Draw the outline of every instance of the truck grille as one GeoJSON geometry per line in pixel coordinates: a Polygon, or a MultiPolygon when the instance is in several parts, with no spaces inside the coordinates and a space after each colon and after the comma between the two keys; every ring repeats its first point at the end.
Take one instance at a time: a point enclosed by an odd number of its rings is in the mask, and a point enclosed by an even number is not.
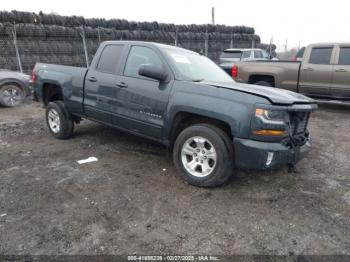
{"type": "Polygon", "coordinates": [[[307,126],[310,114],[309,112],[300,112],[296,113],[292,113],[291,118],[291,129],[293,137],[295,135],[305,134],[307,126]]]}
{"type": "Polygon", "coordinates": [[[287,146],[291,147],[298,146],[302,146],[306,143],[309,138],[309,135],[307,129],[308,122],[309,120],[310,112],[292,112],[294,113],[290,113],[290,129],[289,136],[286,137],[283,141],[283,143],[287,146]]]}

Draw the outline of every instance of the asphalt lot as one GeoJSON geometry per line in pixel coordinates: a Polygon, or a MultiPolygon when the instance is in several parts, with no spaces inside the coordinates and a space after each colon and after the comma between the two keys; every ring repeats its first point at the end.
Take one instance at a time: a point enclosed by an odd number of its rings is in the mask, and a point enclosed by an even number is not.
{"type": "Polygon", "coordinates": [[[312,115],[309,128],[313,139],[313,151],[297,165],[299,173],[288,173],[286,168],[272,172],[238,171],[227,185],[214,189],[197,188],[186,184],[175,171],[170,154],[160,145],[87,121],[78,126],[72,139],[64,141],[56,140],[49,134],[44,121],[44,111],[39,104],[27,102],[16,108],[0,108],[0,254],[218,254],[350,254],[350,108],[324,106],[312,115]],[[79,165],[77,161],[92,156],[99,158],[97,162],[79,165]]]}

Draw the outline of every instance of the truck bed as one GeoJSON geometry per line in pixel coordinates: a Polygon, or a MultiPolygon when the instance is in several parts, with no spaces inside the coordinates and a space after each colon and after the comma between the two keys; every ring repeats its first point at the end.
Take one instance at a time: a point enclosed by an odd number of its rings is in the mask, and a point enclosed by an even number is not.
{"type": "MultiPolygon", "coordinates": [[[[83,115],[83,106],[84,82],[88,69],[83,67],[76,67],[60,65],[53,64],[37,63],[34,69],[37,75],[40,75],[41,79],[41,83],[45,82],[49,82],[53,85],[61,86],[63,90],[63,94],[65,97],[65,103],[71,108],[73,112],[79,115],[83,115]]],[[[45,97],[43,97],[42,92],[44,88],[40,86],[35,86],[36,89],[35,92],[39,100],[45,102],[45,97]]]]}
{"type": "Polygon", "coordinates": [[[42,63],[37,63],[35,66],[35,71],[39,72],[40,70],[44,70],[42,77],[47,76],[47,74],[51,74],[54,73],[58,74],[62,74],[62,77],[66,78],[69,76],[74,83],[76,83],[82,87],[83,85],[85,76],[87,72],[88,68],[82,67],[77,67],[61,65],[42,63]]]}
{"type": "Polygon", "coordinates": [[[238,76],[234,79],[238,82],[247,83],[254,83],[252,76],[261,76],[266,75],[274,77],[275,86],[281,88],[297,92],[298,88],[299,73],[301,64],[300,62],[288,61],[253,61],[251,62],[245,62],[237,63],[238,71],[238,76]]]}

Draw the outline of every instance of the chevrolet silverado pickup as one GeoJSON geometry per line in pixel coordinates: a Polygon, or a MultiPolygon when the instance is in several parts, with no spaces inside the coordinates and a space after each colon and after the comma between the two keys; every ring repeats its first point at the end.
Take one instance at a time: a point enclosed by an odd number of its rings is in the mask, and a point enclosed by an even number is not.
{"type": "Polygon", "coordinates": [[[344,44],[324,43],[326,44],[317,44],[309,45],[304,51],[303,58],[296,62],[290,61],[263,61],[235,63],[228,65],[224,68],[237,82],[276,87],[300,93],[314,98],[326,100],[337,100],[350,101],[350,43],[344,44]]]}
{"type": "Polygon", "coordinates": [[[269,169],[296,163],[300,159],[310,150],[310,141],[307,127],[310,114],[317,106],[312,99],[293,92],[272,88],[238,84],[210,59],[191,51],[177,47],[154,43],[123,41],[109,41],[101,44],[89,68],[83,68],[37,63],[33,70],[32,81],[36,96],[46,107],[46,119],[49,131],[55,138],[64,139],[71,136],[75,125],[83,119],[88,119],[160,142],[173,151],[173,160],[176,168],[188,183],[197,186],[213,187],[224,183],[239,168],[269,169]]]}

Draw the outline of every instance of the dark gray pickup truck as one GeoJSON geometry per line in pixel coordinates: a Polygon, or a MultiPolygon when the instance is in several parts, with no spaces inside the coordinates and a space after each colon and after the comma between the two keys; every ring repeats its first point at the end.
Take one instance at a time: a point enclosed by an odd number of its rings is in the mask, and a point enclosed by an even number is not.
{"type": "Polygon", "coordinates": [[[133,134],[139,135],[162,143],[173,151],[174,164],[186,181],[195,186],[217,186],[228,180],[236,168],[268,169],[296,163],[310,148],[309,134],[307,128],[310,112],[317,107],[313,100],[297,93],[273,88],[250,85],[238,84],[212,61],[205,57],[191,51],[176,47],[153,43],[122,41],[103,42],[94,57],[90,69],[38,63],[33,70],[33,84],[35,95],[47,107],[46,118],[49,129],[54,137],[62,139],[71,137],[75,125],[85,118],[115,127],[133,134]]]}

